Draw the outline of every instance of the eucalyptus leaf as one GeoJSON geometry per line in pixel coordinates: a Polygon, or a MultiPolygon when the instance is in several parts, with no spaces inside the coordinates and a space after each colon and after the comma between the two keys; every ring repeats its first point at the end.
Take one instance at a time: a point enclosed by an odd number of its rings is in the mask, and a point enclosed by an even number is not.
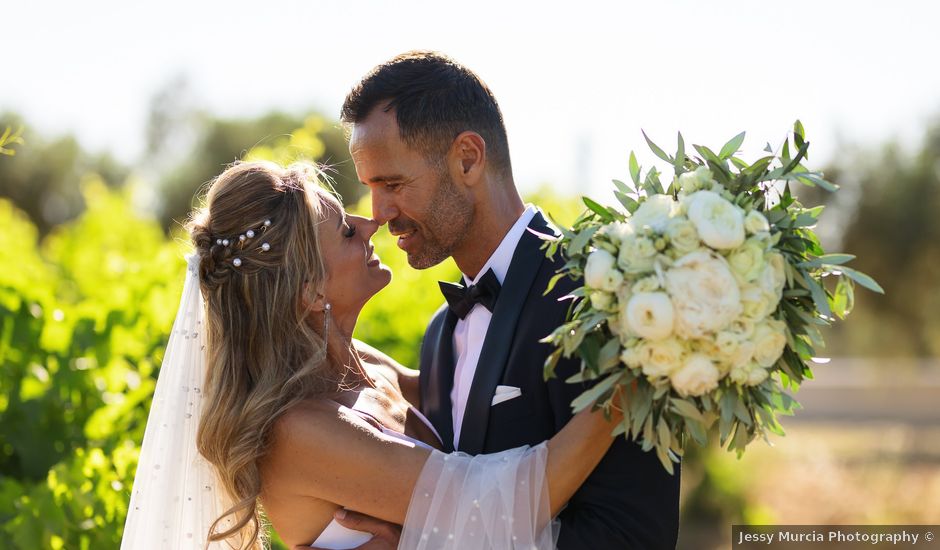
{"type": "Polygon", "coordinates": [[[744,140],[746,132],[741,132],[726,143],[721,149],[718,156],[722,159],[727,159],[737,152],[744,140]]]}
{"type": "Polygon", "coordinates": [[[587,207],[598,215],[604,223],[608,223],[614,221],[614,218],[606,208],[588,197],[582,197],[582,200],[587,207]]]}
{"type": "Polygon", "coordinates": [[[675,161],[667,154],[646,135],[645,131],[641,131],[648,145],[654,154],[661,159],[671,164],[675,161]]]}
{"type": "Polygon", "coordinates": [[[677,398],[671,398],[669,401],[672,407],[676,412],[685,417],[704,424],[705,420],[702,414],[695,405],[683,399],[677,398]]]}
{"type": "Polygon", "coordinates": [[[629,171],[632,179],[635,185],[640,186],[640,167],[638,163],[634,153],[631,151],[629,162],[629,171]]]}
{"type": "Polygon", "coordinates": [[[634,213],[639,207],[639,203],[635,200],[629,196],[623,193],[618,190],[615,190],[614,193],[619,202],[620,202],[629,213],[634,213]]]}
{"type": "Polygon", "coordinates": [[[620,377],[620,373],[615,373],[608,376],[603,380],[574,399],[571,404],[573,411],[576,413],[592,405],[606,392],[612,389],[620,377]]]}
{"type": "Polygon", "coordinates": [[[884,294],[884,290],[873,278],[866,274],[849,267],[844,266],[840,266],[839,270],[846,275],[862,286],[880,294],[884,294]]]}

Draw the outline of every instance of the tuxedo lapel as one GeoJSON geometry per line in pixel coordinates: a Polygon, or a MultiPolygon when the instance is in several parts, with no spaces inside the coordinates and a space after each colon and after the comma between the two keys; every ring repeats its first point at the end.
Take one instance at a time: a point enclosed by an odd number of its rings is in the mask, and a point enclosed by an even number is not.
{"type": "MultiPolygon", "coordinates": [[[[518,321],[531,287],[545,254],[541,249],[542,240],[527,230],[523,234],[515,251],[497,300],[481,351],[473,381],[469,393],[462,423],[460,440],[457,450],[471,454],[480,454],[483,449],[491,404],[495,389],[503,375],[518,321]]],[[[528,228],[541,233],[552,233],[541,213],[536,213],[528,228]]]]}
{"type": "Polygon", "coordinates": [[[453,335],[457,317],[445,305],[445,309],[432,324],[426,336],[432,345],[428,348],[429,357],[423,361],[422,369],[427,368],[428,372],[425,384],[422,384],[422,409],[442,438],[445,451],[449,452],[453,451],[454,432],[453,428],[452,405],[450,396],[453,385],[454,369],[453,335]]]}

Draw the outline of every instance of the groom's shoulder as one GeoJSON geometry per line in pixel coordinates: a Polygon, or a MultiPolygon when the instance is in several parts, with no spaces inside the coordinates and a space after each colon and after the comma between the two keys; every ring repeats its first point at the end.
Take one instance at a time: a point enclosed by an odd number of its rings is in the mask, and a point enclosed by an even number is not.
{"type": "Polygon", "coordinates": [[[432,327],[436,327],[443,323],[445,317],[448,310],[448,306],[446,302],[440,306],[432,315],[428,325],[429,331],[432,327]]]}

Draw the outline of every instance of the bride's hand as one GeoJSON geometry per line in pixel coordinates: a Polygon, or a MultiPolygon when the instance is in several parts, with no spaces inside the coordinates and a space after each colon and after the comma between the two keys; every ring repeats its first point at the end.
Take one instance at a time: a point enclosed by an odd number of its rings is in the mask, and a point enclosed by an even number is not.
{"type": "MultiPolygon", "coordinates": [[[[339,524],[349,529],[371,533],[375,536],[362,545],[350,550],[395,550],[398,546],[401,533],[401,526],[360,513],[341,509],[334,517],[339,524]]],[[[310,547],[298,545],[292,550],[310,550],[310,547]]],[[[315,547],[312,550],[323,550],[315,547]]]]}

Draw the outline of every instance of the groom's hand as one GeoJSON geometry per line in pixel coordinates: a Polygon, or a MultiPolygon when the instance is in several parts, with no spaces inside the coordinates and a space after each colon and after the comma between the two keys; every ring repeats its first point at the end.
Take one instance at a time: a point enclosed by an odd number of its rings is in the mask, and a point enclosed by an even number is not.
{"type": "MultiPolygon", "coordinates": [[[[369,541],[360,546],[349,550],[395,550],[398,546],[401,533],[401,526],[356,512],[343,510],[345,515],[337,513],[334,517],[338,523],[347,528],[354,530],[371,533],[375,536],[369,541]]],[[[293,550],[309,550],[309,547],[297,546],[293,550]]]]}

